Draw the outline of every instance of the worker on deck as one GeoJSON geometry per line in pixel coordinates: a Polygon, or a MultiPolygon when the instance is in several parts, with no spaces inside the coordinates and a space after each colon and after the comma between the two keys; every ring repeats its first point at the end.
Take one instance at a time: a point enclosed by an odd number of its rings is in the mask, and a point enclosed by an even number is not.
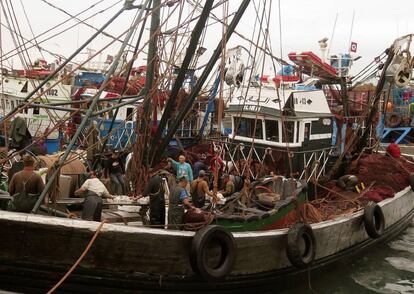
{"type": "Polygon", "coordinates": [[[127,194],[125,181],[123,177],[124,170],[122,162],[120,158],[119,159],[119,154],[117,150],[113,150],[111,156],[107,161],[106,163],[105,174],[105,178],[109,178],[113,188],[112,189],[114,194],[119,195],[125,195],[127,194]]]}
{"type": "Polygon", "coordinates": [[[179,156],[179,160],[178,162],[172,159],[173,158],[168,158],[168,161],[171,162],[173,167],[176,171],[176,175],[177,179],[178,179],[184,176],[187,180],[188,185],[185,187],[189,193],[190,189],[190,185],[193,180],[193,172],[190,164],[186,162],[186,158],[183,154],[179,156]]]}
{"type": "Polygon", "coordinates": [[[197,208],[201,208],[204,207],[205,203],[206,195],[208,195],[213,198],[213,202],[217,202],[217,198],[212,191],[210,191],[208,186],[206,174],[204,170],[200,170],[198,178],[191,183],[191,197],[193,205],[197,208]]]}
{"type": "Polygon", "coordinates": [[[208,169],[208,167],[205,163],[206,155],[204,154],[198,155],[198,160],[194,163],[193,170],[193,176],[198,179],[199,173],[202,170],[204,170],[204,171],[208,169]]]}
{"type": "Polygon", "coordinates": [[[344,175],[339,178],[337,182],[337,185],[341,188],[348,191],[352,191],[356,189],[356,185],[358,185],[358,178],[354,175],[344,175]]]}
{"type": "Polygon", "coordinates": [[[48,153],[47,146],[44,139],[43,138],[39,138],[36,142],[32,143],[32,147],[31,145],[30,150],[34,155],[45,155],[48,153]]]}
{"type": "Polygon", "coordinates": [[[187,184],[188,186],[188,182],[187,177],[183,176],[178,179],[178,183],[173,189],[170,194],[169,199],[168,222],[168,228],[178,230],[183,228],[183,217],[185,210],[185,206],[189,209],[194,208],[191,204],[189,199],[189,195],[186,189],[187,184]]]}
{"type": "Polygon", "coordinates": [[[149,196],[150,210],[150,225],[154,226],[158,226],[164,229],[165,223],[165,193],[163,185],[163,180],[160,175],[155,173],[153,169],[149,169],[150,178],[144,189],[143,194],[144,197],[149,196]]]}
{"type": "Polygon", "coordinates": [[[35,161],[33,157],[28,155],[24,155],[22,160],[24,166],[23,170],[14,174],[10,182],[9,187],[9,192],[13,199],[9,202],[8,209],[9,211],[24,212],[30,212],[33,208],[44,188],[44,183],[40,175],[36,174],[34,171],[34,165],[35,161]]]}
{"type": "Polygon", "coordinates": [[[235,185],[232,179],[229,174],[224,174],[223,177],[223,184],[224,188],[222,192],[221,190],[221,194],[225,197],[228,197],[235,193],[235,185]]]}
{"type": "Polygon", "coordinates": [[[75,191],[75,195],[78,196],[85,195],[85,199],[82,212],[81,218],[85,220],[101,221],[102,209],[102,205],[103,203],[102,198],[114,198],[108,191],[105,186],[100,180],[94,170],[89,173],[89,179],[87,179],[79,189],[75,191]]]}
{"type": "Polygon", "coordinates": [[[210,159],[210,171],[211,171],[213,175],[217,174],[218,180],[218,187],[221,187],[222,183],[222,177],[225,165],[222,159],[221,158],[219,149],[214,152],[214,156],[210,159]]]}

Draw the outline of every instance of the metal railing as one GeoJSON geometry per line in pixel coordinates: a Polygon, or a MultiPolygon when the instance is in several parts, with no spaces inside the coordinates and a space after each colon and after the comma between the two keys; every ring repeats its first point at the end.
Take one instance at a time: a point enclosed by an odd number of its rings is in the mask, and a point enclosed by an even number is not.
{"type": "MultiPolygon", "coordinates": [[[[318,179],[326,174],[326,168],[330,157],[336,148],[334,147],[323,148],[323,149],[306,151],[292,152],[289,155],[286,150],[286,156],[298,156],[303,158],[303,169],[298,179],[305,179],[308,181],[311,179],[318,179]]],[[[226,159],[227,163],[231,163],[233,167],[239,175],[245,175],[246,171],[253,179],[257,179],[259,176],[259,171],[254,172],[250,167],[250,164],[245,164],[239,168],[238,161],[243,160],[247,163],[248,157],[245,152],[243,152],[246,147],[243,143],[232,144],[226,141],[216,142],[212,141],[214,150],[219,153],[220,157],[226,159]],[[235,158],[237,154],[239,154],[239,159],[235,158]]],[[[262,156],[258,155],[262,152],[258,152],[258,148],[250,146],[246,148],[252,148],[249,152],[251,161],[259,163],[263,166],[266,156],[271,156],[273,160],[272,150],[280,152],[282,150],[274,150],[270,147],[265,148],[262,156]]]]}
{"type": "Polygon", "coordinates": [[[311,179],[318,180],[322,176],[324,176],[326,172],[326,166],[329,160],[329,156],[331,156],[335,148],[329,148],[325,149],[311,152],[303,152],[303,158],[304,168],[299,178],[300,179],[305,179],[308,183],[311,179]],[[308,171],[309,167],[311,168],[308,175],[308,171]]]}

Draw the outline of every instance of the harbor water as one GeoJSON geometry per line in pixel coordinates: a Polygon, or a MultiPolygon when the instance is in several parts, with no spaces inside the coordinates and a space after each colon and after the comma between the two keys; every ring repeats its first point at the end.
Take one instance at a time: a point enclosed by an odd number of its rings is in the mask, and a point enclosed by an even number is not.
{"type": "Polygon", "coordinates": [[[290,294],[309,293],[338,294],[359,293],[410,294],[414,293],[414,220],[410,225],[402,234],[390,241],[385,243],[381,243],[374,247],[354,257],[339,262],[332,267],[310,274],[309,283],[281,292],[284,294],[290,294]]]}

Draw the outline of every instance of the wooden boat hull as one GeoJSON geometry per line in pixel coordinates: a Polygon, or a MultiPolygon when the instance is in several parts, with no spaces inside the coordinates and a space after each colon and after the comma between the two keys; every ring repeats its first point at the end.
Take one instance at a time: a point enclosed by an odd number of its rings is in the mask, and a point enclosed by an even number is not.
{"type": "MultiPolygon", "coordinates": [[[[172,231],[132,227],[106,224],[101,232],[91,250],[82,262],[80,267],[62,287],[67,290],[80,289],[87,292],[98,289],[103,293],[107,289],[132,290],[177,290],[181,291],[202,290],[233,290],[285,281],[286,276],[296,275],[306,272],[292,267],[286,255],[286,239],[287,229],[259,232],[247,232],[233,233],[237,246],[237,257],[232,273],[223,283],[207,283],[192,273],[189,258],[189,249],[194,232],[172,231]]],[[[53,218],[0,211],[0,230],[2,237],[0,244],[0,284],[4,287],[11,285],[22,287],[26,284],[33,286],[35,281],[44,290],[52,286],[75,261],[83,251],[97,227],[99,223],[53,218]]],[[[370,239],[365,231],[362,211],[341,218],[312,225],[317,245],[316,258],[312,266],[313,269],[330,263],[350,254],[354,254],[367,247],[388,238],[392,238],[403,230],[409,223],[414,214],[414,192],[408,187],[391,198],[380,202],[385,218],[385,232],[380,239],[370,239]]],[[[274,284],[274,290],[283,284],[274,284]]]]}

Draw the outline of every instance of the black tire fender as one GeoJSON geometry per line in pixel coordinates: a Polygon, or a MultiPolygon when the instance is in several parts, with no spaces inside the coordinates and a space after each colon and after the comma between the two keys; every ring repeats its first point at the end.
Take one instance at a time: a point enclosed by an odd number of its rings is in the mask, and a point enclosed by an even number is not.
{"type": "Polygon", "coordinates": [[[385,218],[382,209],[378,204],[373,204],[375,205],[370,205],[365,207],[364,210],[364,214],[363,216],[365,229],[368,235],[372,238],[379,238],[382,234],[384,230],[385,226],[385,218]]]}
{"type": "Polygon", "coordinates": [[[312,229],[310,225],[301,223],[297,223],[290,228],[287,234],[287,242],[286,253],[288,258],[292,265],[298,268],[307,268],[313,261],[315,257],[316,253],[316,240],[312,229]]]}
{"type": "Polygon", "coordinates": [[[193,271],[207,281],[212,282],[223,280],[231,273],[237,256],[237,247],[233,235],[222,227],[217,225],[210,225],[196,232],[192,240],[190,252],[190,263],[193,271]],[[221,247],[221,254],[219,263],[215,268],[209,266],[206,253],[209,246],[214,239],[221,247]]]}
{"type": "Polygon", "coordinates": [[[412,190],[414,191],[414,173],[410,173],[409,176],[409,183],[412,190]]]}

